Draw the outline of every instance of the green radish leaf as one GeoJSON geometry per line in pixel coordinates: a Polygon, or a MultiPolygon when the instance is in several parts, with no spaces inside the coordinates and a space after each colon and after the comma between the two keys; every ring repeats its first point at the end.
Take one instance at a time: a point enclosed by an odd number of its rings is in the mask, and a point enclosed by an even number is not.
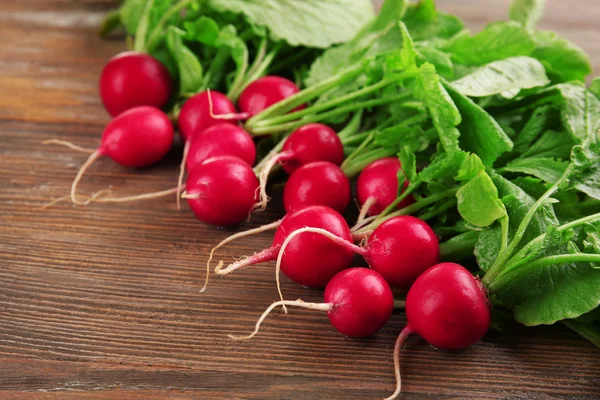
{"type": "Polygon", "coordinates": [[[249,59],[249,52],[246,43],[237,34],[236,28],[232,25],[228,25],[221,29],[216,44],[218,48],[228,48],[232,58],[236,66],[236,68],[231,86],[239,85],[246,75],[248,69],[249,59]]]}
{"type": "Polygon", "coordinates": [[[171,25],[167,30],[166,39],[167,46],[172,57],[176,61],[179,74],[179,90],[181,94],[195,93],[201,89],[203,82],[203,69],[201,63],[192,51],[183,43],[184,31],[171,25]]]}
{"type": "Polygon", "coordinates": [[[469,98],[460,93],[449,84],[445,83],[445,87],[454,103],[458,107],[462,120],[458,127],[460,134],[460,147],[465,150],[477,154],[486,166],[492,166],[495,161],[504,153],[512,150],[513,144],[511,140],[493,117],[469,98]]]}
{"type": "Polygon", "coordinates": [[[538,21],[542,18],[544,11],[546,0],[514,0],[511,4],[509,14],[511,20],[518,22],[527,29],[534,29],[538,21]]]}
{"type": "Polygon", "coordinates": [[[374,12],[372,3],[368,0],[305,0],[301,1],[289,0],[207,0],[208,6],[218,11],[223,12],[227,11],[244,15],[251,23],[268,28],[272,38],[276,41],[283,40],[293,46],[302,46],[318,48],[327,48],[332,45],[349,41],[359,32],[361,28],[373,18],[374,12]]]}
{"type": "Polygon", "coordinates": [[[580,191],[595,199],[600,199],[600,145],[594,143],[588,148],[578,145],[573,147],[571,158],[571,162],[574,167],[574,170],[570,177],[570,184],[580,191]]]}
{"type": "Polygon", "coordinates": [[[135,35],[142,15],[148,0],[125,0],[119,9],[120,17],[122,23],[126,30],[128,34],[135,35]]]}
{"type": "Polygon", "coordinates": [[[521,89],[526,89],[548,85],[550,82],[547,77],[543,66],[540,62],[532,58],[524,56],[519,56],[489,63],[472,73],[456,81],[452,82],[452,86],[464,95],[474,97],[484,97],[502,93],[506,91],[516,90],[517,94],[521,89]]]}
{"type": "Polygon", "coordinates": [[[419,127],[411,126],[406,126],[401,124],[400,126],[395,126],[384,129],[376,133],[375,138],[375,143],[382,147],[400,150],[401,149],[407,147],[416,153],[424,150],[428,147],[429,142],[419,127]]]}
{"type": "Polygon", "coordinates": [[[448,93],[442,84],[439,77],[436,72],[435,67],[431,64],[427,63],[420,66],[420,75],[418,81],[418,87],[415,92],[415,96],[424,101],[428,108],[434,125],[438,133],[441,144],[446,152],[454,152],[459,151],[459,139],[460,133],[456,126],[461,123],[461,115],[457,107],[448,93]]]}
{"type": "Polygon", "coordinates": [[[447,44],[444,49],[452,54],[453,60],[457,63],[465,65],[483,65],[490,62],[516,56],[529,56],[535,50],[535,44],[529,32],[525,29],[515,22],[500,22],[489,25],[480,32],[473,36],[466,34],[462,34],[458,35],[447,44]]]}
{"type": "Polygon", "coordinates": [[[454,66],[450,54],[446,53],[443,51],[427,45],[423,45],[418,43],[415,43],[417,54],[418,66],[428,63],[433,64],[438,74],[447,79],[452,80],[454,76],[454,66]]]}
{"type": "MultiPolygon", "coordinates": [[[[505,178],[492,172],[491,177],[506,208],[507,213],[509,217],[509,239],[513,237],[518,226],[525,215],[535,202],[534,198],[521,188],[505,178]]],[[[475,248],[475,253],[478,264],[483,271],[487,271],[496,259],[500,251],[501,235],[501,230],[499,226],[495,226],[481,232],[475,248]]],[[[542,206],[540,211],[536,213],[526,230],[520,246],[516,249],[517,251],[528,242],[547,231],[550,226],[558,225],[558,220],[553,210],[552,205],[547,204],[542,206]]]]}
{"type": "Polygon", "coordinates": [[[512,161],[500,170],[503,172],[508,172],[528,174],[549,183],[554,183],[562,176],[568,166],[568,162],[564,161],[560,161],[552,158],[520,158],[512,161]]]}
{"type": "Polygon", "coordinates": [[[559,132],[551,130],[548,130],[533,142],[527,150],[523,152],[521,158],[545,158],[549,157],[567,159],[570,157],[571,150],[574,145],[575,144],[570,136],[564,132],[559,132]]]}
{"type": "Polygon", "coordinates": [[[469,156],[468,153],[459,150],[451,153],[443,153],[436,155],[430,163],[417,174],[420,180],[427,183],[448,178],[454,179],[459,173],[469,156]]]}
{"type": "Polygon", "coordinates": [[[543,132],[558,124],[559,120],[556,109],[555,109],[550,106],[542,106],[535,109],[527,122],[514,141],[514,147],[513,151],[516,153],[522,153],[526,152],[543,132]]]}
{"type": "Polygon", "coordinates": [[[213,19],[202,15],[201,17],[193,21],[185,21],[184,26],[186,34],[186,40],[194,41],[211,46],[215,46],[219,37],[220,32],[220,28],[217,22],[213,19]]]}
{"type": "Polygon", "coordinates": [[[600,99],[600,77],[597,77],[593,79],[589,86],[588,90],[592,93],[598,98],[600,99]]]}
{"type": "Polygon", "coordinates": [[[413,151],[407,146],[403,148],[398,154],[399,159],[401,164],[401,169],[398,173],[402,172],[407,181],[412,182],[417,181],[416,161],[416,157],[413,151]]]}
{"type": "Polygon", "coordinates": [[[404,14],[406,9],[406,2],[402,0],[386,0],[383,4],[379,14],[364,26],[356,36],[346,43],[335,47],[331,47],[313,62],[305,82],[306,86],[312,86],[330,77],[344,68],[361,61],[363,56],[369,51],[371,55],[375,55],[376,50],[370,50],[371,46],[381,51],[399,50],[402,45],[402,40],[398,22],[404,14]]]}
{"type": "MultiPolygon", "coordinates": [[[[576,321],[580,323],[589,324],[598,321],[600,321],[600,307],[597,308],[577,318],[576,321]]],[[[600,340],[600,335],[599,338],[600,340]]]]}
{"type": "Polygon", "coordinates": [[[498,197],[498,192],[490,177],[482,170],[473,178],[460,188],[456,194],[457,200],[457,207],[460,214],[466,221],[478,227],[485,227],[489,226],[498,219],[506,215],[506,211],[504,206],[498,197]]]}
{"type": "Polygon", "coordinates": [[[458,171],[457,175],[455,176],[455,180],[460,181],[468,181],[476,177],[479,172],[485,170],[485,167],[482,162],[480,158],[475,154],[470,154],[463,163],[458,171]]]}
{"type": "Polygon", "coordinates": [[[565,82],[573,80],[584,81],[587,76],[592,73],[592,67],[588,56],[585,51],[573,43],[564,38],[560,37],[556,32],[548,31],[537,31],[533,35],[536,47],[531,56],[539,60],[544,66],[548,74],[554,81],[565,82]]]}
{"type": "Polygon", "coordinates": [[[589,324],[577,322],[577,320],[565,320],[561,321],[564,325],[595,345],[595,346],[600,347],[600,324],[596,323],[591,323],[589,324]]]}
{"type": "Polygon", "coordinates": [[[462,30],[464,26],[461,20],[454,16],[437,11],[434,0],[421,0],[419,3],[409,6],[403,19],[409,30],[413,39],[419,41],[424,40],[428,40],[436,38],[449,38],[462,30]]]}

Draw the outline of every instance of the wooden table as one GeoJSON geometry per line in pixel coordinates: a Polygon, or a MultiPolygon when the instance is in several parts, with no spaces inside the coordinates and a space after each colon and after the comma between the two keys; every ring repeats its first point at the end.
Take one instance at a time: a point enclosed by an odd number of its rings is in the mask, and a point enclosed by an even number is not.
{"type": "MultiPolygon", "coordinates": [[[[39,207],[52,198],[63,196],[85,156],[65,148],[40,145],[41,140],[52,138],[70,140],[86,147],[96,147],[103,127],[109,120],[97,97],[97,78],[105,60],[123,48],[122,42],[102,42],[93,33],[107,6],[92,2],[48,0],[2,1],[0,8],[0,304],[0,399],[158,399],[369,399],[386,397],[393,390],[392,353],[394,339],[404,324],[404,315],[398,312],[380,334],[365,340],[346,339],[334,331],[323,314],[293,309],[288,316],[277,313],[268,319],[261,334],[250,342],[229,341],[227,333],[248,333],[261,311],[277,298],[272,264],[262,265],[213,281],[206,294],[199,294],[208,249],[230,233],[198,223],[187,208],[178,213],[173,200],[158,200],[145,203],[75,207],[66,202],[42,211],[39,207]]],[[[403,356],[404,397],[412,399],[467,398],[600,399],[600,350],[560,326],[529,329],[517,327],[504,333],[490,332],[481,343],[461,353],[438,352],[416,337],[410,340],[403,356]]],[[[124,195],[172,187],[176,176],[176,165],[182,151],[179,147],[162,164],[144,171],[124,170],[105,158],[87,173],[80,190],[88,193],[112,185],[115,194],[124,195]]],[[[544,26],[558,29],[592,53],[596,70],[600,72],[600,32],[596,29],[600,6],[596,0],[580,0],[572,2],[552,2],[544,26]]],[[[440,6],[463,15],[474,26],[506,15],[506,0],[466,1],[443,0],[440,6]]],[[[269,233],[234,243],[218,255],[226,260],[270,245],[269,233]]],[[[321,293],[300,288],[285,279],[283,289],[287,297],[319,302],[321,293]]],[[[276,218],[275,213],[266,213],[253,219],[253,227],[276,218]]]]}

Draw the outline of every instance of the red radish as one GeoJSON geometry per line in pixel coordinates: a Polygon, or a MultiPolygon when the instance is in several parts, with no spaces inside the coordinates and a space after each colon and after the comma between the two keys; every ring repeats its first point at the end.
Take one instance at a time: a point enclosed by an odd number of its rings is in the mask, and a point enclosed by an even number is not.
{"type": "Polygon", "coordinates": [[[247,219],[257,200],[258,188],[258,180],[252,169],[245,161],[233,156],[223,156],[209,159],[191,171],[186,181],[186,190],[181,196],[187,199],[190,207],[198,219],[213,225],[222,226],[234,225],[247,219]]]}
{"type": "MultiPolygon", "coordinates": [[[[350,265],[353,257],[352,250],[343,248],[321,234],[308,233],[297,237],[287,243],[286,250],[281,263],[281,270],[293,281],[304,286],[315,288],[323,288],[334,275],[350,265]]],[[[214,272],[221,275],[230,273],[238,269],[259,263],[276,260],[284,242],[292,232],[308,227],[318,228],[351,245],[352,236],[345,220],[337,211],[325,206],[311,206],[286,215],[282,221],[275,234],[272,246],[247,258],[231,264],[226,268],[222,268],[222,261],[214,272]]]]}
{"type": "Polygon", "coordinates": [[[395,399],[401,393],[400,360],[401,349],[407,337],[414,333],[420,336],[433,346],[442,349],[454,350],[469,347],[481,339],[488,329],[490,321],[490,308],[486,290],[482,283],[466,269],[458,264],[447,262],[436,265],[424,272],[414,283],[408,293],[406,300],[406,310],[407,324],[398,337],[394,351],[394,362],[397,385],[395,393],[386,400],[395,399]]]}
{"type": "Polygon", "coordinates": [[[145,167],[153,164],[162,159],[167,153],[172,145],[174,137],[173,127],[167,115],[157,108],[146,106],[139,106],[120,114],[109,123],[104,130],[100,147],[92,153],[88,159],[80,169],[71,187],[71,201],[76,204],[86,204],[76,199],[76,188],[84,173],[95,160],[102,156],[107,156],[124,167],[145,167]]]}
{"type": "Polygon", "coordinates": [[[247,336],[241,337],[230,335],[232,339],[250,339],[258,333],[261,324],[269,313],[277,306],[297,306],[305,308],[326,311],[331,324],[341,333],[350,337],[364,337],[372,335],[381,329],[392,315],[394,304],[393,294],[389,286],[379,274],[369,269],[356,267],[339,272],[330,280],[325,289],[324,298],[324,303],[306,303],[299,299],[295,301],[279,301],[272,304],[262,315],[256,325],[254,332],[247,336]]]}
{"type": "MultiPolygon", "coordinates": [[[[383,210],[395,201],[399,194],[398,187],[398,174],[401,168],[401,163],[397,158],[391,157],[387,157],[373,162],[366,167],[360,174],[357,180],[356,188],[358,201],[360,206],[365,208],[365,212],[372,216],[380,214],[383,210]]],[[[414,203],[414,198],[409,196],[398,204],[397,208],[402,208],[414,203]]],[[[402,192],[407,188],[409,182],[404,180],[402,192]]]]}
{"type": "Polygon", "coordinates": [[[100,95],[106,109],[112,116],[116,116],[127,110],[137,106],[152,106],[158,108],[162,108],[170,98],[172,86],[171,78],[166,67],[150,55],[137,52],[123,52],[110,59],[105,66],[100,77],[100,95]]]}
{"type": "Polygon", "coordinates": [[[256,157],[256,148],[252,138],[242,127],[226,123],[219,123],[208,128],[198,133],[194,133],[186,160],[186,166],[188,171],[192,171],[194,168],[210,158],[221,156],[234,156],[239,158],[245,162],[250,166],[254,164],[256,157]]]}
{"type": "Polygon", "coordinates": [[[184,140],[192,138],[194,134],[202,131],[214,125],[223,123],[224,119],[218,117],[225,115],[232,115],[236,113],[234,105],[225,94],[215,91],[203,91],[189,98],[184,104],[180,111],[178,118],[178,123],[179,131],[184,140]]]}
{"type": "MultiPolygon", "coordinates": [[[[242,113],[247,113],[249,116],[253,116],[275,104],[299,92],[300,90],[295,83],[285,78],[276,76],[264,76],[250,83],[242,92],[239,98],[238,105],[242,113]]],[[[306,107],[302,105],[292,111],[297,111],[306,107]]]]}
{"type": "Polygon", "coordinates": [[[312,123],[303,126],[297,129],[286,138],[281,152],[268,160],[260,173],[261,195],[261,204],[264,209],[268,201],[268,197],[266,193],[266,188],[268,177],[272,169],[276,164],[280,163],[288,174],[292,173],[301,166],[310,163],[318,161],[328,161],[338,166],[342,163],[344,156],[344,150],[343,145],[336,132],[328,126],[317,123],[312,123]]]}
{"type": "Polygon", "coordinates": [[[297,169],[289,178],[284,188],[283,199],[285,209],[287,213],[312,205],[325,205],[339,212],[343,212],[350,202],[351,192],[350,182],[341,169],[336,165],[326,161],[321,161],[307,164],[297,169]]]}
{"type": "MultiPolygon", "coordinates": [[[[391,286],[396,286],[408,289],[418,276],[439,261],[439,244],[436,236],[432,229],[423,221],[415,217],[409,216],[398,216],[389,219],[378,227],[369,238],[365,247],[360,247],[345,239],[323,230],[306,227],[290,233],[287,240],[295,239],[299,235],[305,232],[318,233],[328,238],[347,251],[353,251],[363,256],[371,268],[381,274],[391,286]]],[[[284,245],[280,251],[283,252],[287,250],[284,245]]]]}

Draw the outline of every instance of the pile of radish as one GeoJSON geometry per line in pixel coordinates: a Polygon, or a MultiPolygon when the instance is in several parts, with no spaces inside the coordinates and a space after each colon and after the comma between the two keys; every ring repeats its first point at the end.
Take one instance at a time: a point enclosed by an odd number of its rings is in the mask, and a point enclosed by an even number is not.
{"type": "MultiPolygon", "coordinates": [[[[587,281],[599,282],[594,269],[578,269],[598,262],[600,206],[597,172],[600,150],[586,113],[600,113],[600,90],[586,89],[582,83],[564,83],[567,75],[579,77],[586,69],[565,72],[538,53],[507,55],[501,51],[486,53],[482,39],[463,32],[460,20],[437,11],[432,0],[409,5],[399,0],[385,0],[380,16],[367,19],[348,36],[323,45],[320,38],[305,32],[304,41],[268,34],[273,26],[242,14],[239,24],[230,24],[228,10],[183,0],[167,6],[149,0],[136,18],[135,29],[131,27],[132,5],[125,1],[117,24],[135,38],[134,49],[109,59],[100,77],[100,97],[111,119],[95,151],[56,139],[48,140],[90,154],[75,177],[68,198],[79,206],[95,202],[178,201],[185,199],[195,218],[214,226],[237,226],[270,206],[269,183],[283,181],[282,200],[285,216],[264,226],[236,233],[217,244],[207,256],[205,290],[211,274],[224,275],[261,263],[273,262],[274,277],[281,299],[268,307],[249,336],[230,336],[235,339],[249,339],[257,333],[267,315],[278,306],[295,306],[326,312],[334,329],[351,338],[376,334],[392,316],[394,307],[406,309],[407,326],[399,333],[393,354],[397,388],[388,400],[401,394],[400,351],[408,335],[416,334],[438,349],[464,349],[479,341],[488,330],[493,306],[513,312],[517,321],[529,325],[549,324],[560,321],[579,333],[599,324],[594,320],[577,320],[600,305],[600,291],[582,294],[591,298],[585,307],[571,299],[542,297],[550,288],[540,282],[538,294],[517,293],[550,269],[567,263],[572,274],[589,274],[587,281]],[[174,132],[178,130],[183,149],[180,178],[170,189],[124,197],[107,197],[104,191],[83,196],[83,174],[99,156],[107,156],[124,167],[144,168],[161,160],[177,140],[174,132]],[[274,229],[272,245],[238,261],[212,263],[215,251],[234,240],[274,229]],[[285,299],[280,287],[280,272],[302,287],[324,289],[323,304],[285,299]],[[539,156],[532,156],[537,142],[560,131],[564,136],[556,146],[539,146],[539,156]],[[540,317],[530,310],[552,306],[553,312],[540,317]],[[572,211],[554,205],[561,200],[575,202],[572,211]],[[394,299],[392,288],[403,290],[406,296],[394,299]],[[437,25],[441,19],[454,28],[442,30],[437,25]],[[549,112],[561,112],[561,121],[550,119],[549,112]],[[369,267],[355,267],[357,254],[369,267]],[[507,70],[493,81],[494,71],[507,70]],[[552,71],[552,83],[543,70],[552,71]]],[[[490,29],[511,29],[511,35],[532,35],[531,26],[502,21],[490,29]]],[[[542,12],[530,8],[522,22],[542,12]]],[[[340,1],[338,12],[347,12],[345,1],[340,1]]],[[[564,277],[564,287],[576,284],[564,277]]]]}

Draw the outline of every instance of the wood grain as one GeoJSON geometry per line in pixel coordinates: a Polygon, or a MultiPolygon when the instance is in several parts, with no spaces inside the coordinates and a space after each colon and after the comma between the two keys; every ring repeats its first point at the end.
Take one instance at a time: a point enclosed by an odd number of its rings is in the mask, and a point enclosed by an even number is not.
{"type": "MultiPolygon", "coordinates": [[[[39,208],[50,199],[63,196],[85,155],[62,148],[39,144],[49,138],[67,139],[86,147],[98,146],[102,126],[109,120],[98,99],[96,81],[104,61],[122,49],[122,42],[99,41],[93,34],[107,6],[101,2],[25,1],[0,4],[0,261],[0,399],[368,399],[385,397],[393,390],[392,353],[394,339],[404,324],[404,315],[398,312],[380,334],[365,340],[344,339],[332,329],[323,313],[291,309],[289,316],[276,313],[268,319],[261,334],[248,343],[228,340],[227,333],[248,333],[260,312],[276,298],[273,264],[260,265],[221,279],[213,279],[207,293],[199,294],[208,249],[230,233],[198,223],[187,208],[178,212],[172,199],[130,204],[74,207],[66,202],[45,210],[39,208]]],[[[526,328],[516,326],[503,333],[490,332],[482,342],[463,352],[439,352],[416,338],[410,339],[403,358],[404,397],[412,399],[595,399],[600,392],[600,351],[562,327],[526,328]]],[[[172,187],[181,150],[177,148],[161,164],[146,170],[127,170],[101,159],[85,176],[81,189],[87,193],[112,186],[115,194],[126,195],[172,187]]],[[[600,59],[594,16],[599,15],[596,1],[580,0],[573,8],[553,2],[545,25],[560,30],[591,52],[596,66],[600,59]]],[[[505,1],[486,0],[477,2],[441,0],[441,7],[465,16],[474,27],[505,14],[505,1]]],[[[270,244],[269,233],[234,243],[219,255],[226,260],[249,254],[270,244]]],[[[285,279],[283,289],[286,297],[320,301],[322,293],[300,288],[285,279]]],[[[279,217],[277,210],[257,216],[249,226],[257,226],[279,217]]]]}

